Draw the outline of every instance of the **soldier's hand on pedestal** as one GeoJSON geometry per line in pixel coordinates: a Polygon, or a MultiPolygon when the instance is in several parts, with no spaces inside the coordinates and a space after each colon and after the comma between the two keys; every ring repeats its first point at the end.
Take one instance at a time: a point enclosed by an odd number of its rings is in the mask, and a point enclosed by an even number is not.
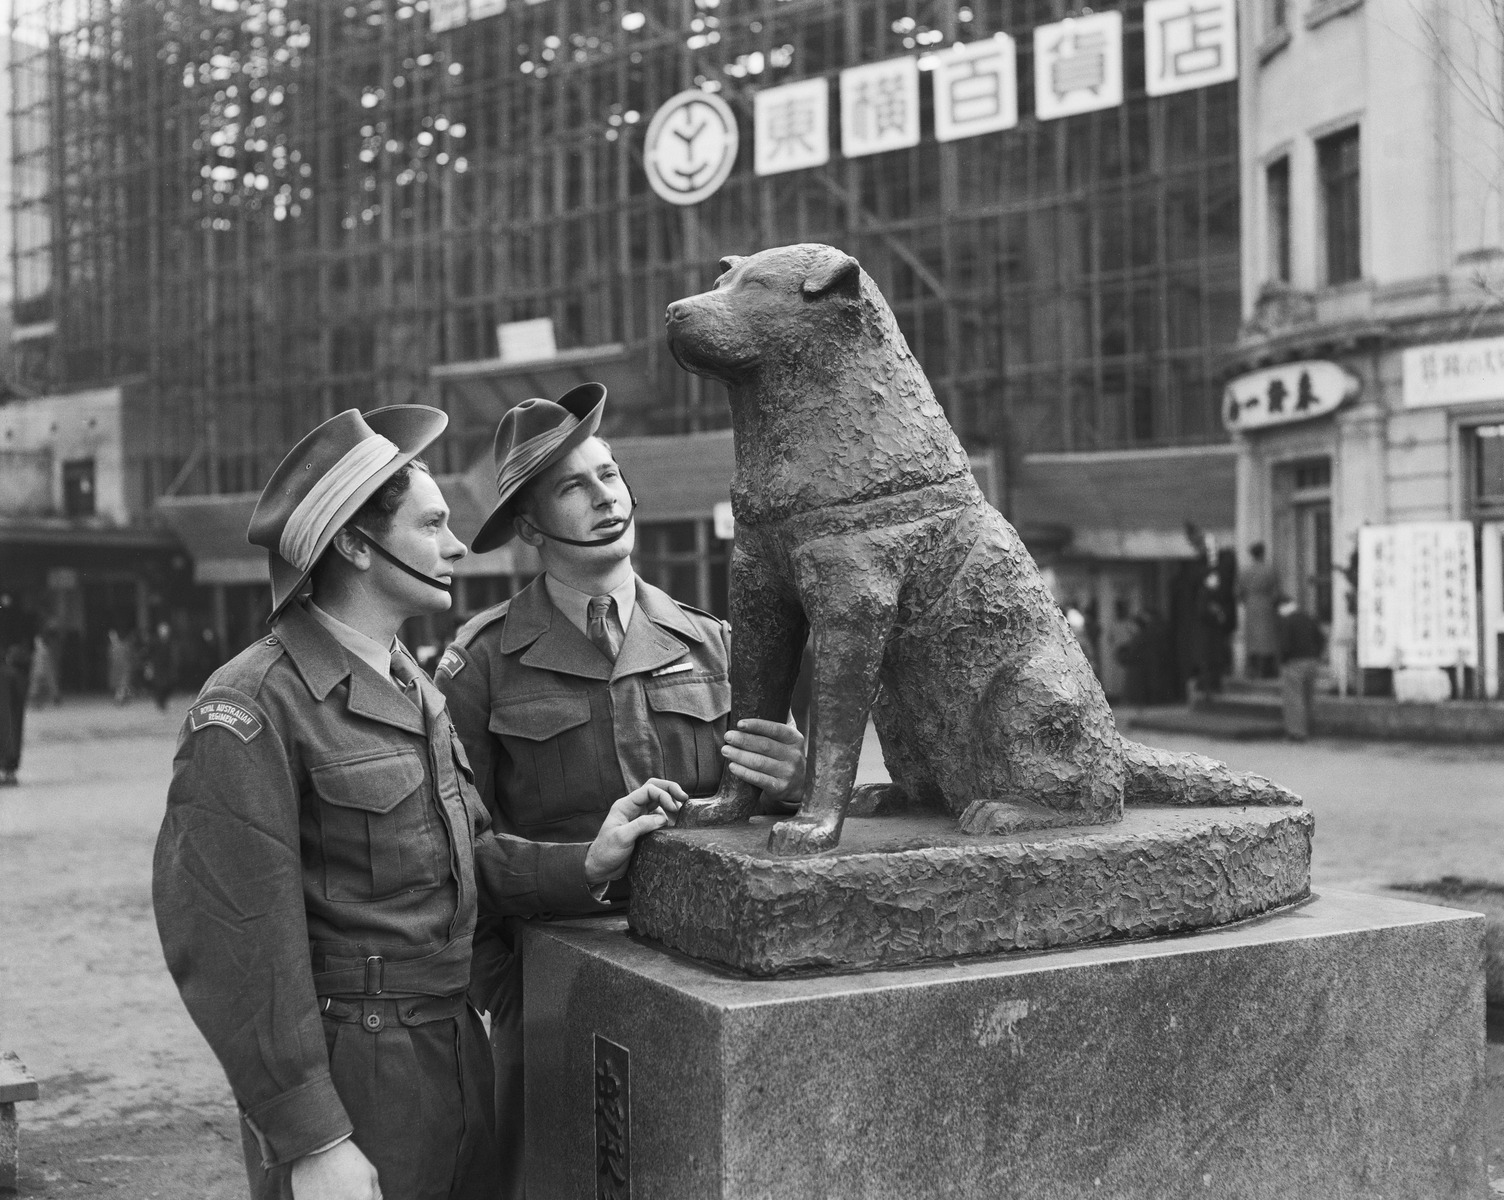
{"type": "Polygon", "coordinates": [[[645,834],[669,825],[687,796],[677,783],[654,778],[613,804],[600,831],[590,846],[585,863],[587,881],[592,886],[622,877],[626,872],[636,840],[645,834]]]}
{"type": "Polygon", "coordinates": [[[736,729],[727,732],[721,752],[731,773],[738,778],[763,789],[766,798],[785,804],[797,805],[802,801],[805,772],[805,740],[796,726],[758,719],[746,719],[738,722],[736,729]]]}
{"type": "Polygon", "coordinates": [[[294,1162],[291,1173],[292,1200],[382,1200],[377,1170],[353,1142],[348,1139],[323,1151],[308,1155],[294,1162]]]}

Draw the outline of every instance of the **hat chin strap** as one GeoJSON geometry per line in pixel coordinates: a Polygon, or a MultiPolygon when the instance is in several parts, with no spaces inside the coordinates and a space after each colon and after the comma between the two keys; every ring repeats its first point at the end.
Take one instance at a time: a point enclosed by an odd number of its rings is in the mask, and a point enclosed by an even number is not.
{"type": "Polygon", "coordinates": [[[447,593],[452,592],[452,583],[426,575],[402,560],[386,548],[366,531],[357,526],[351,526],[376,553],[401,570],[422,582],[447,593]]]}
{"type": "Polygon", "coordinates": [[[629,486],[628,490],[632,505],[620,529],[615,533],[602,538],[590,540],[577,540],[564,537],[545,530],[529,517],[523,518],[542,536],[556,542],[579,547],[590,547],[610,545],[623,537],[633,524],[638,503],[629,486]]]}

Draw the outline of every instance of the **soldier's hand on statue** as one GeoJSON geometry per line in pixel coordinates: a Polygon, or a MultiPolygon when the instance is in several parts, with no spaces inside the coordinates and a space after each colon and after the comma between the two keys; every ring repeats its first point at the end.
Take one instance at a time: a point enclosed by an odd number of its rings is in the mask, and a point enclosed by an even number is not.
{"type": "Polygon", "coordinates": [[[352,1140],[346,1139],[325,1150],[308,1155],[295,1161],[291,1171],[291,1188],[293,1200],[382,1200],[377,1171],[352,1140]]]}
{"type": "Polygon", "coordinates": [[[600,830],[587,852],[585,870],[588,883],[593,886],[622,877],[626,872],[636,841],[645,834],[670,825],[681,804],[687,800],[687,795],[678,783],[653,778],[613,804],[600,830]]]}
{"type": "Polygon", "coordinates": [[[721,753],[733,775],[762,789],[767,799],[796,805],[802,801],[805,771],[805,738],[794,725],[758,719],[738,720],[737,728],[726,733],[721,753]]]}

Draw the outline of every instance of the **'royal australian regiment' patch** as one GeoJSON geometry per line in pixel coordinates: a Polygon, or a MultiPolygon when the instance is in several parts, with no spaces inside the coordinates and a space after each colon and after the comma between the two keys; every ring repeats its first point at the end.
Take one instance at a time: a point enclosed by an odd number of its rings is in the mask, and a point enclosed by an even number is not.
{"type": "Polygon", "coordinates": [[[247,744],[263,730],[263,722],[244,707],[222,700],[202,702],[189,711],[188,718],[191,731],[196,732],[212,727],[226,728],[247,744]]]}

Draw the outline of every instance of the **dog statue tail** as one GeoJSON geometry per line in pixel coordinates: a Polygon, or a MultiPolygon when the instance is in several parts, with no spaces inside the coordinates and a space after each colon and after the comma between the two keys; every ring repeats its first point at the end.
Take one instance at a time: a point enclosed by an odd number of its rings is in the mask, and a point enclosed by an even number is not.
{"type": "Polygon", "coordinates": [[[1302,805],[1298,795],[1262,776],[1234,771],[1221,762],[1199,754],[1171,752],[1123,739],[1123,753],[1127,772],[1124,791],[1124,804],[1208,807],[1302,805]]]}

